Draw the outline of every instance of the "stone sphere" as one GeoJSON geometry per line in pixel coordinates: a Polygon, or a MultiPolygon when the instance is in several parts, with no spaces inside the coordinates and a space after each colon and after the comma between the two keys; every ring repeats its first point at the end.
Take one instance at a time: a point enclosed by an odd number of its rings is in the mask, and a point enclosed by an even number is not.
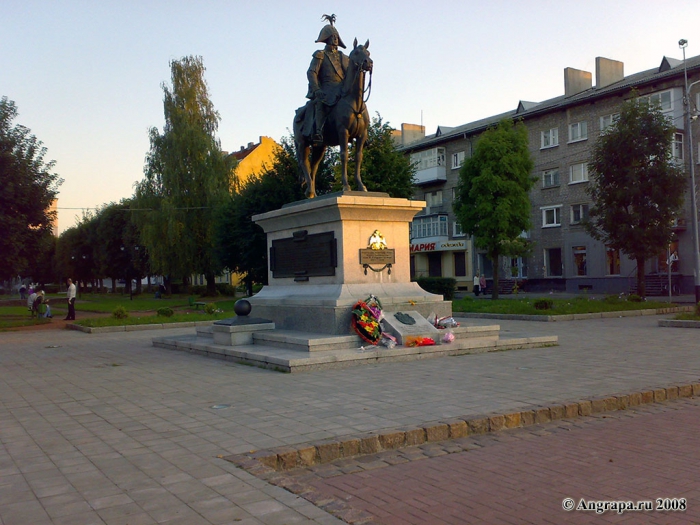
{"type": "Polygon", "coordinates": [[[234,312],[239,316],[245,316],[249,315],[252,309],[251,303],[247,299],[242,299],[237,301],[234,305],[234,312]]]}

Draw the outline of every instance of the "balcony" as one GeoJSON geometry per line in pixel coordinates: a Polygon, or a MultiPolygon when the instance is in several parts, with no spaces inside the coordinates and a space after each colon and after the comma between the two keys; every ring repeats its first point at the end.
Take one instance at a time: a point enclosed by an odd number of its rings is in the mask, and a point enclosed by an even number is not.
{"type": "Polygon", "coordinates": [[[675,218],[672,224],[672,231],[678,233],[686,231],[687,227],[686,220],[685,218],[675,218]]]}
{"type": "Polygon", "coordinates": [[[446,168],[443,166],[436,166],[424,169],[423,169],[416,172],[415,177],[416,185],[423,185],[438,182],[445,182],[447,177],[446,176],[446,168]]]}

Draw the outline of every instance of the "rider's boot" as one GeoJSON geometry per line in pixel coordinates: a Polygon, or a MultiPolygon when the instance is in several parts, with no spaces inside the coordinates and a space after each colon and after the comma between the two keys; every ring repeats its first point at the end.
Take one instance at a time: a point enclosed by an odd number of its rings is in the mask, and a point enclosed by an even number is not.
{"type": "Polygon", "coordinates": [[[324,113],[322,109],[322,104],[317,104],[315,114],[315,132],[312,137],[312,142],[317,145],[323,145],[323,129],[324,125],[325,117],[324,113]]]}

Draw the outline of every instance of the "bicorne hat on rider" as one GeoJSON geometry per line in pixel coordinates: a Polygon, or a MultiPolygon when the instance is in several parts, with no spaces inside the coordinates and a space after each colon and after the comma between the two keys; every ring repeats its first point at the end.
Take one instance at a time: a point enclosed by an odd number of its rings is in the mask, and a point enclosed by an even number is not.
{"type": "Polygon", "coordinates": [[[341,38],[338,32],[334,26],[329,24],[324,26],[321,31],[318,38],[315,42],[318,43],[328,43],[327,40],[334,34],[338,37],[338,46],[345,49],[346,47],[341,38]]]}

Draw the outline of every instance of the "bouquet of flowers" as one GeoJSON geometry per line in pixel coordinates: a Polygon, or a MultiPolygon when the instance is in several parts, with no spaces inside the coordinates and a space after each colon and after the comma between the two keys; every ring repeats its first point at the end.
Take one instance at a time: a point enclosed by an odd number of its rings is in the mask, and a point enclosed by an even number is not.
{"type": "Polygon", "coordinates": [[[363,340],[371,344],[376,345],[380,341],[382,334],[380,323],[382,317],[381,304],[375,296],[371,295],[364,301],[358,301],[352,308],[351,322],[354,329],[363,340]]]}

